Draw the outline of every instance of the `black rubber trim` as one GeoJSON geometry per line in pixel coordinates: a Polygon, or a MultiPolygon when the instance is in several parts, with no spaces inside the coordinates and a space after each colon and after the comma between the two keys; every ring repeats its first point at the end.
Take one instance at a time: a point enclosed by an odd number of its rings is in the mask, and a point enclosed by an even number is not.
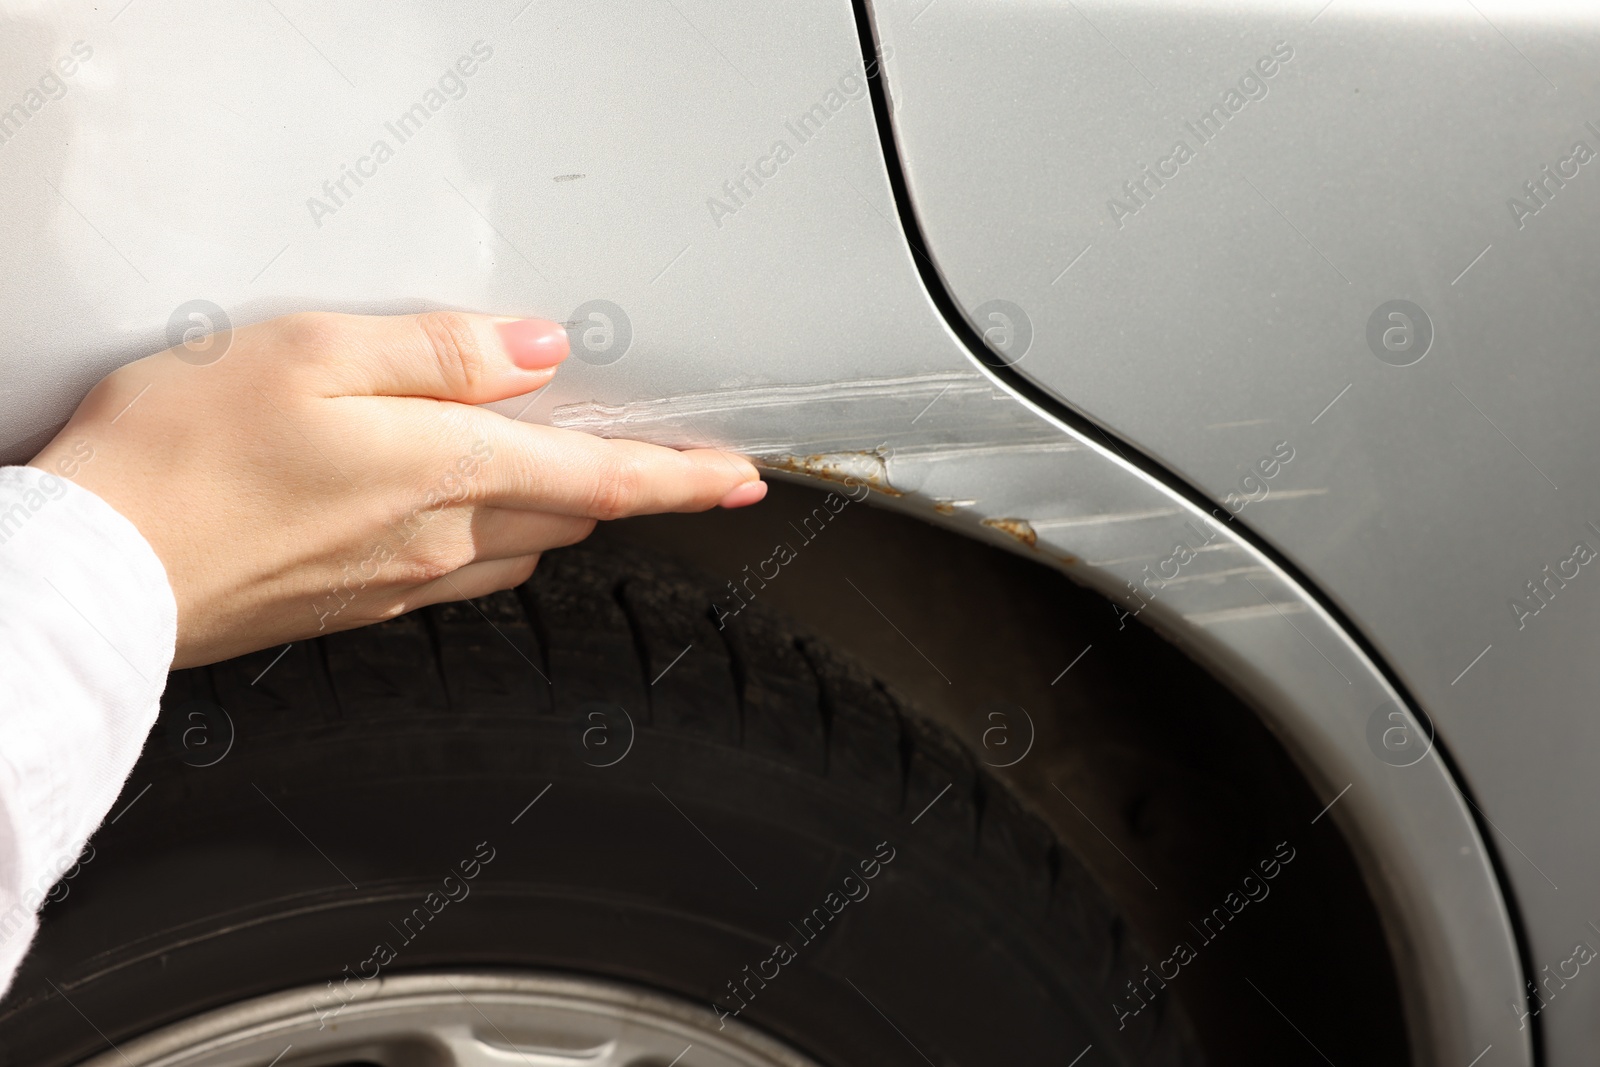
{"type": "MultiPolygon", "coordinates": [[[[1100,437],[1124,460],[1213,516],[1220,504],[1163,463],[1037,383],[995,353],[979,336],[934,263],[910,194],[892,123],[892,111],[881,69],[877,36],[868,0],[851,0],[886,170],[902,229],[929,297],[972,357],[1006,388],[1033,403],[1086,438],[1100,437]]],[[[1419,721],[1433,724],[1433,717],[1423,715],[1418,701],[1351,618],[1290,559],[1235,516],[1225,516],[1235,533],[1285,572],[1305,594],[1317,602],[1364,653],[1419,721]]],[[[1464,783],[1465,777],[1435,728],[1433,745],[1446,766],[1455,789],[1466,799],[1505,902],[1524,979],[1535,974],[1527,929],[1502,856],[1494,841],[1492,828],[1464,783]]],[[[1528,1015],[1533,1063],[1545,1064],[1544,1037],[1538,1015],[1528,1015]]]]}

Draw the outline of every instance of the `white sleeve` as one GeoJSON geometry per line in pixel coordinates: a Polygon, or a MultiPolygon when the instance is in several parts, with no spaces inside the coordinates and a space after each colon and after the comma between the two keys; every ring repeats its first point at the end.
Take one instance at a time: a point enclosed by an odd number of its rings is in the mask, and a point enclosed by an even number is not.
{"type": "Polygon", "coordinates": [[[56,880],[75,863],[86,841],[104,819],[132,769],[155,719],[176,643],[176,605],[162,562],[134,525],[94,493],[54,474],[26,466],[0,468],[0,995],[7,989],[37,929],[36,911],[56,880]]]}

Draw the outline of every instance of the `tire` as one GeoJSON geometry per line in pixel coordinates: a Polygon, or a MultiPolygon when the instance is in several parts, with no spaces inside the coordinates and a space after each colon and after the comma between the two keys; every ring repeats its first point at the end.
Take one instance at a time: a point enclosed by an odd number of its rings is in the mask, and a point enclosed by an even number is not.
{"type": "Polygon", "coordinates": [[[40,937],[0,1012],[0,1065],[62,1067],[194,1014],[300,986],[326,990],[307,1006],[328,1018],[366,978],[442,971],[569,974],[647,987],[702,1005],[712,1026],[727,1013],[830,1067],[1065,1064],[1093,1045],[1096,1064],[1200,1064],[1194,1034],[1171,996],[1119,1025],[1109,1006],[1148,962],[1116,908],[1048,829],[956,742],[924,722],[846,659],[753,605],[719,632],[709,605],[721,590],[641,551],[580,547],[548,555],[529,584],[470,603],[437,606],[382,624],[171,675],[159,724],[108,825],[44,913],[40,937]]]}

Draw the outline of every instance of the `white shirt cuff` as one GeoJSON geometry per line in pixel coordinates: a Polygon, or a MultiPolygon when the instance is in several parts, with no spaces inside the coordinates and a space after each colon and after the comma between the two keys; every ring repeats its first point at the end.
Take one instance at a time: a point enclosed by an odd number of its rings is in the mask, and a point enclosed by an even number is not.
{"type": "Polygon", "coordinates": [[[72,866],[91,834],[107,815],[135,763],[156,717],[175,649],[177,606],[162,562],[134,525],[97,495],[56,474],[29,467],[0,467],[0,776],[0,993],[6,988],[37,926],[35,911],[60,875],[72,866]]]}

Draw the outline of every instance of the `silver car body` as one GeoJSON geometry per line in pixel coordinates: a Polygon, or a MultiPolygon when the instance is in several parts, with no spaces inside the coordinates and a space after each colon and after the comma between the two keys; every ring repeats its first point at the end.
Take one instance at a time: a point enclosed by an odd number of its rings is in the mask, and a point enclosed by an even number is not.
{"type": "Polygon", "coordinates": [[[1487,0],[1014,0],[797,0],[783,5],[686,0],[207,4],[189,0],[40,5],[13,0],[0,14],[1,306],[8,333],[0,459],[25,460],[105,371],[200,331],[315,308],[389,313],[443,307],[570,319],[578,352],[542,397],[500,405],[507,414],[608,434],[737,448],[803,477],[865,476],[883,503],[1027,554],[1105,592],[1118,616],[1152,623],[1245,696],[1295,754],[1369,874],[1394,946],[1420,1063],[1533,1063],[1581,1063],[1600,1017],[1600,980],[1569,974],[1600,892],[1600,784],[1594,772],[1600,581],[1587,572],[1600,547],[1597,397],[1594,233],[1600,232],[1600,4],[1487,0]],[[1525,983],[1563,975],[1559,996],[1533,1017],[1525,983]]]}

